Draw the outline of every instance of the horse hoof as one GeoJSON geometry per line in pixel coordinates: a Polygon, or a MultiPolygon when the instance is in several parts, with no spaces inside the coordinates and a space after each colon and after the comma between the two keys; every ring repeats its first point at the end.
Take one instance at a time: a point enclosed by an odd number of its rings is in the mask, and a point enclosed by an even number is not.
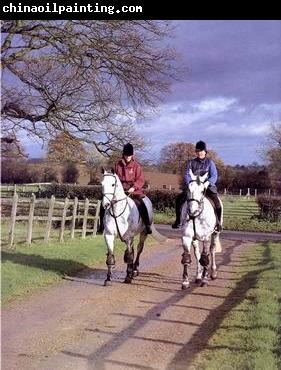
{"type": "Polygon", "coordinates": [[[129,284],[131,284],[132,280],[132,278],[126,277],[124,281],[124,283],[129,284]]]}
{"type": "Polygon", "coordinates": [[[197,284],[201,284],[202,282],[202,280],[198,278],[195,280],[196,285],[197,284]]]}
{"type": "Polygon", "coordinates": [[[138,270],[134,270],[133,273],[134,278],[135,277],[139,276],[139,271],[138,270]]]}
{"type": "Polygon", "coordinates": [[[190,285],[188,284],[182,284],[182,290],[186,290],[190,288],[190,285]]]}
{"type": "Polygon", "coordinates": [[[104,282],[104,286],[112,286],[112,281],[108,280],[105,280],[104,282]]]}
{"type": "Polygon", "coordinates": [[[213,274],[211,274],[211,279],[213,280],[217,279],[217,273],[213,274]]]}
{"type": "Polygon", "coordinates": [[[208,282],[206,281],[202,281],[201,285],[199,286],[203,287],[208,286],[208,282]]]}

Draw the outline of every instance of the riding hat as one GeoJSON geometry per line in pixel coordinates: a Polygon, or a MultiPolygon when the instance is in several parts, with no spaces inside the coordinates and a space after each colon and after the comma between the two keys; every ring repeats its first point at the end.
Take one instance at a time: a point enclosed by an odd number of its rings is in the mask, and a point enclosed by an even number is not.
{"type": "Polygon", "coordinates": [[[129,143],[128,143],[124,145],[123,150],[123,155],[130,156],[134,154],[134,152],[133,145],[129,143]]]}
{"type": "Polygon", "coordinates": [[[203,151],[203,150],[207,152],[206,143],[202,141],[198,141],[196,144],[195,149],[197,151],[203,151]]]}

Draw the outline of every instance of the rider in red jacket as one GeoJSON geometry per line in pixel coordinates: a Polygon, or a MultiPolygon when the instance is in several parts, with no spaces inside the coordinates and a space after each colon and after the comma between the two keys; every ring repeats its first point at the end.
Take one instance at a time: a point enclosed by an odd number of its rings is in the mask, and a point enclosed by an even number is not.
{"type": "Polygon", "coordinates": [[[122,159],[116,163],[115,167],[115,171],[119,178],[127,195],[133,198],[138,207],[139,211],[146,226],[146,231],[149,235],[152,233],[151,226],[147,209],[143,199],[145,196],[142,189],[144,185],[144,177],[142,168],[136,160],[134,156],[134,150],[132,144],[128,143],[124,146],[122,159]]]}

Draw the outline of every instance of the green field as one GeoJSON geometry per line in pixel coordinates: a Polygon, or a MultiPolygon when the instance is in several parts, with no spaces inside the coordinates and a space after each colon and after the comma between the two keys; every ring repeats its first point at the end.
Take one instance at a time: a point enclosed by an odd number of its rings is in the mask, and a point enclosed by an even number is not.
{"type": "MultiPolygon", "coordinates": [[[[264,220],[261,220],[258,218],[259,210],[258,206],[254,199],[241,198],[235,197],[227,197],[221,196],[224,208],[223,225],[224,229],[229,230],[261,232],[281,232],[281,222],[272,222],[264,220]]],[[[172,209],[167,209],[166,212],[155,212],[155,223],[172,224],[175,219],[175,211],[172,209]]]]}
{"type": "Polygon", "coordinates": [[[236,268],[236,275],[237,281],[224,302],[210,320],[214,333],[202,339],[202,351],[198,353],[190,368],[195,370],[199,369],[214,370],[218,369],[231,370],[251,369],[268,370],[276,370],[281,369],[281,268],[281,243],[261,243],[252,247],[244,249],[239,256],[239,264],[236,268]]]}

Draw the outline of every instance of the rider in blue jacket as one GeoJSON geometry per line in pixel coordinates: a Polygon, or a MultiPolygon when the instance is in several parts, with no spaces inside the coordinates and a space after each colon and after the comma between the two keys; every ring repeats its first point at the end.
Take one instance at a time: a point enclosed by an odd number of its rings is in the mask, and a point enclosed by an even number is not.
{"type": "MultiPolygon", "coordinates": [[[[208,171],[208,177],[209,185],[206,191],[206,196],[212,200],[214,204],[217,217],[218,221],[216,227],[217,232],[222,230],[221,219],[222,210],[221,208],[221,204],[218,197],[216,185],[218,175],[215,163],[211,159],[207,157],[207,149],[204,141],[197,142],[195,147],[196,157],[188,162],[184,179],[185,184],[187,187],[190,181],[191,181],[191,177],[189,172],[191,168],[194,175],[198,175],[202,176],[208,171]]],[[[181,208],[183,204],[186,200],[186,191],[179,195],[176,199],[176,220],[172,227],[175,228],[179,228],[181,220],[181,208]]]]}

